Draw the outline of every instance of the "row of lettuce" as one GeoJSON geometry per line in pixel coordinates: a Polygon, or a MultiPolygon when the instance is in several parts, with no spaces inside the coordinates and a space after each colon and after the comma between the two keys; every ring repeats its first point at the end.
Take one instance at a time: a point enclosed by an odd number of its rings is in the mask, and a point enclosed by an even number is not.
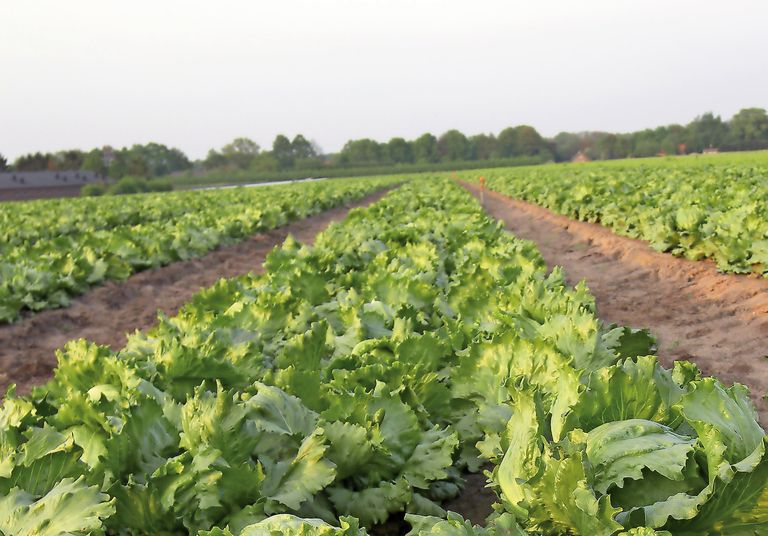
{"type": "Polygon", "coordinates": [[[96,199],[63,199],[1,204],[0,209],[0,323],[16,320],[22,310],[38,310],[67,305],[72,297],[105,280],[122,280],[137,271],[199,256],[217,247],[239,241],[251,235],[359,198],[394,181],[390,179],[367,178],[253,188],[179,192],[96,199]]]}
{"type": "MultiPolygon", "coordinates": [[[[645,165],[629,162],[622,164],[585,164],[531,168],[515,168],[483,171],[488,187],[501,193],[536,204],[568,217],[604,225],[621,235],[648,241],[654,249],[694,260],[713,259],[721,271],[736,273],[757,273],[768,275],[768,165],[757,161],[716,163],[706,165],[681,159],[668,162],[655,162],[645,165]]],[[[462,177],[477,180],[478,171],[462,177]]]]}
{"type": "Polygon", "coordinates": [[[646,332],[603,326],[596,317],[593,299],[584,286],[568,287],[558,269],[549,274],[534,245],[508,235],[463,189],[447,181],[407,184],[321,233],[311,249],[290,240],[269,255],[264,275],[224,280],[196,295],[175,317],[162,317],[154,330],[134,334],[119,353],[84,341],[71,342],[61,353],[54,379],[25,398],[9,393],[0,411],[0,534],[14,536],[73,534],[243,536],[283,534],[361,535],[389,519],[406,517],[413,535],[665,535],[757,535],[768,526],[768,463],[763,432],[743,387],[726,388],[685,362],[667,371],[650,355],[653,342],[646,332]],[[499,500],[485,527],[475,526],[440,505],[462,491],[462,475],[489,465],[488,479],[499,500]]]}

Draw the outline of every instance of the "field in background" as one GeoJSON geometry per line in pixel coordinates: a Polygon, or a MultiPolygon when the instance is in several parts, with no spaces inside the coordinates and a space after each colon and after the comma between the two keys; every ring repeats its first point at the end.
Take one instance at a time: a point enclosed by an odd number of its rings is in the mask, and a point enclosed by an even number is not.
{"type": "MultiPolygon", "coordinates": [[[[28,235],[15,236],[12,218],[4,227],[21,260],[33,258],[34,242],[55,245],[64,260],[75,261],[81,235],[120,247],[103,250],[128,270],[199,254],[226,242],[400,182],[404,183],[367,208],[356,209],[318,235],[311,248],[290,239],[267,255],[264,273],[224,279],[194,295],[174,316],[160,315],[154,328],[129,335],[125,348],[112,348],[81,340],[66,344],[52,380],[21,399],[10,390],[0,410],[0,533],[17,536],[39,533],[230,536],[265,534],[363,536],[366,530],[416,536],[558,536],[569,534],[612,536],[762,536],[768,523],[768,442],[746,388],[705,376],[693,362],[679,361],[666,368],[655,358],[656,340],[647,330],[605,324],[591,292],[582,284],[570,285],[562,268],[548,267],[535,243],[511,236],[455,179],[486,180],[487,187],[533,200],[576,217],[627,230],[661,250],[695,259],[710,255],[727,269],[761,272],[754,254],[768,236],[764,208],[767,153],[756,153],[439,172],[276,186],[58,201],[63,209],[28,235]],[[442,508],[450,498],[458,510],[480,495],[462,495],[466,475],[485,469],[497,503],[495,516],[482,528],[442,508]],[[163,223],[183,221],[184,203],[196,203],[195,224],[177,237],[163,223]],[[144,242],[124,242],[146,225],[150,226],[144,242]],[[74,205],[83,208],[73,220],[64,217],[74,205]],[[267,210],[277,199],[284,203],[274,213],[267,210]]],[[[43,250],[29,276],[14,280],[37,283],[51,254],[43,250]]],[[[110,265],[91,253],[83,273],[105,275],[110,265]]],[[[27,219],[47,202],[13,204],[27,219]]],[[[11,297],[32,295],[14,283],[7,287],[11,297]]],[[[66,264],[54,264],[54,277],[67,276],[66,264]]]]}

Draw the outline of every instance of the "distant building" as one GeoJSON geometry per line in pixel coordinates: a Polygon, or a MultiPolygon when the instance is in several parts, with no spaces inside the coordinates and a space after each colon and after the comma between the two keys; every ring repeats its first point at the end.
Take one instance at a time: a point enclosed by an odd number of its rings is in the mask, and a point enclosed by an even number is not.
{"type": "Polygon", "coordinates": [[[591,160],[590,159],[584,151],[580,150],[572,157],[571,162],[577,163],[582,162],[588,162],[591,160]]]}
{"type": "Polygon", "coordinates": [[[16,189],[45,188],[75,186],[79,187],[85,184],[103,181],[102,177],[91,171],[47,171],[25,172],[0,172],[0,190],[16,189]]]}
{"type": "Polygon", "coordinates": [[[91,171],[56,171],[16,172],[0,172],[0,201],[18,200],[55,197],[66,197],[79,195],[82,186],[89,183],[102,182],[104,178],[91,171]]]}

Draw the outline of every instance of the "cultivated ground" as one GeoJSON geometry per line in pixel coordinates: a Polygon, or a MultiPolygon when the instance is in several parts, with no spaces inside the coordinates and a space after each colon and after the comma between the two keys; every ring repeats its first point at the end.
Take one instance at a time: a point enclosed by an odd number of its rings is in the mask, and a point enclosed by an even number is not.
{"type": "MultiPolygon", "coordinates": [[[[485,208],[493,216],[504,221],[508,229],[521,238],[535,241],[549,266],[562,265],[572,285],[584,278],[597,301],[599,316],[606,322],[649,328],[660,340],[659,356],[667,366],[675,359],[691,359],[706,372],[729,382],[737,381],[750,386],[763,423],[768,423],[768,409],[762,397],[768,389],[768,284],[768,280],[719,274],[712,262],[692,262],[652,251],[644,242],[621,237],[598,225],[572,221],[539,207],[486,191],[485,208]]],[[[352,206],[366,206],[385,194],[379,191],[348,207],[334,209],[252,237],[234,246],[222,248],[200,258],[138,273],[122,283],[110,282],[73,301],[69,308],[41,312],[0,328],[0,389],[17,382],[21,394],[49,379],[56,363],[55,350],[71,339],[82,337],[117,348],[124,346],[126,333],[153,326],[158,310],[171,315],[199,289],[211,285],[220,278],[261,271],[267,253],[290,234],[307,244],[332,221],[344,218],[352,206]]],[[[476,523],[482,523],[496,497],[486,488],[484,475],[469,475],[464,494],[445,505],[476,523]]],[[[408,529],[395,518],[373,532],[377,534],[399,534],[408,529]]],[[[477,186],[464,185],[477,195],[477,186]]]]}
{"type": "Polygon", "coordinates": [[[16,383],[18,394],[28,393],[32,387],[43,383],[49,379],[56,364],[55,350],[62,347],[69,340],[83,338],[118,349],[125,345],[127,333],[149,328],[155,324],[158,310],[171,316],[200,289],[208,287],[221,278],[228,278],[252,272],[260,273],[267,254],[290,234],[301,242],[311,244],[315,236],[332,222],[343,219],[351,208],[368,205],[385,195],[386,190],[368,196],[361,200],[344,207],[338,207],[266,232],[261,233],[235,245],[214,250],[203,257],[137,273],[124,282],[108,282],[73,300],[69,307],[30,314],[14,324],[0,326],[0,397],[10,383],[16,383]]]}
{"type": "MultiPolygon", "coordinates": [[[[713,375],[728,383],[739,382],[749,386],[763,425],[768,424],[768,405],[763,397],[768,389],[768,279],[719,273],[712,261],[690,261],[652,250],[645,242],[618,236],[600,225],[574,221],[543,208],[486,191],[484,207],[494,217],[503,221],[514,235],[535,242],[549,266],[562,265],[572,285],[583,279],[596,299],[599,317],[606,322],[635,327],[649,328],[659,339],[659,357],[667,367],[675,360],[687,359],[696,363],[706,375],[713,375]]],[[[477,185],[464,185],[477,196],[479,192],[477,185]]]]}

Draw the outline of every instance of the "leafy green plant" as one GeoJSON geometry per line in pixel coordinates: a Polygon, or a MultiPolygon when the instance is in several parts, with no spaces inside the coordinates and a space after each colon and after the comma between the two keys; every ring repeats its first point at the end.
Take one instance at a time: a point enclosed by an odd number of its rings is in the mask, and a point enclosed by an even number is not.
{"type": "MultiPolygon", "coordinates": [[[[103,281],[124,279],[137,271],[199,256],[217,247],[236,242],[256,233],[355,199],[393,182],[387,178],[307,184],[281,185],[260,188],[154,194],[139,194],[131,196],[48,200],[3,205],[0,215],[0,323],[15,320],[22,310],[38,310],[67,305],[72,297],[103,281]]],[[[127,193],[142,184],[133,179],[124,179],[122,192],[127,193]]]]}
{"type": "MultiPolygon", "coordinates": [[[[768,194],[766,179],[768,172],[764,157],[760,159],[746,155],[742,161],[735,157],[715,161],[707,165],[695,160],[687,159],[648,161],[629,161],[489,170],[485,172],[489,188],[510,196],[528,201],[575,219],[603,224],[619,234],[648,241],[654,249],[695,260],[709,258],[724,272],[768,274],[768,205],[763,201],[768,194]]],[[[475,180],[478,173],[460,175],[475,180]]]]}
{"type": "MultiPolygon", "coordinates": [[[[700,534],[758,534],[766,512],[765,436],[741,387],[726,389],[685,363],[666,371],[650,356],[655,341],[646,332],[601,324],[595,315],[594,300],[583,285],[568,287],[561,269],[550,272],[532,243],[515,239],[485,215],[471,196],[450,181],[413,182],[327,228],[310,248],[289,239],[267,257],[264,274],[223,280],[199,293],[173,318],[161,316],[155,329],[134,334],[119,352],[84,341],[71,341],[59,354],[55,378],[25,398],[9,393],[0,411],[0,528],[23,518],[37,504],[46,505],[65,488],[78,494],[71,500],[87,514],[77,526],[57,509],[36,507],[32,527],[75,534],[242,536],[268,534],[360,535],[396,514],[412,523],[412,535],[447,534],[486,536],[552,534],[664,535],[690,529],[700,534]],[[461,491],[461,471],[479,471],[485,462],[495,465],[489,476],[500,501],[486,527],[476,526],[441,507],[461,491]]],[[[32,529],[10,534],[32,536],[32,529]]]]}

